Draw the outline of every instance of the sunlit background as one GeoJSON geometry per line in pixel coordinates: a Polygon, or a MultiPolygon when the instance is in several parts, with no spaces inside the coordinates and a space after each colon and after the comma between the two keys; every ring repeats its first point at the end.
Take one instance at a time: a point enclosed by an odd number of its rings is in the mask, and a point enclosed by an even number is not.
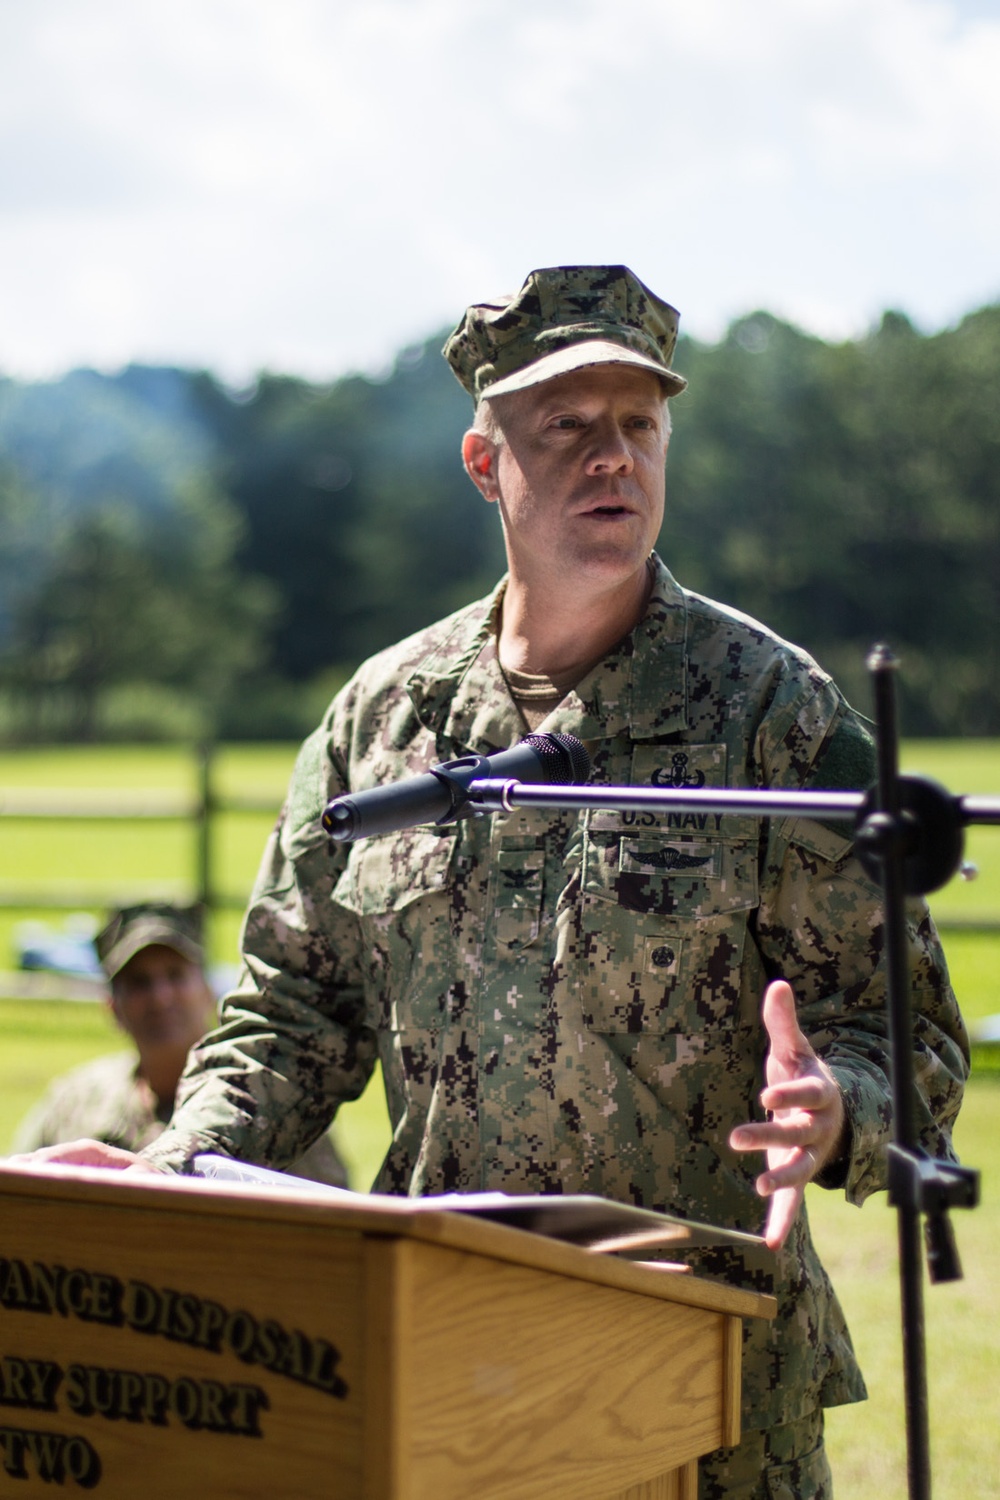
{"type": "Polygon", "coordinates": [[[686,332],[712,340],[732,318],[760,307],[827,338],[858,337],[888,308],[902,309],[924,333],[1000,296],[1000,15],[989,0],[502,0],[4,0],[0,7],[0,373],[48,378],[80,363],[111,371],[130,361],[208,368],[236,386],[264,369],[320,379],[385,368],[397,350],[454,321],[469,300],[516,287],[530,268],[552,263],[623,261],[681,310],[686,332]]]}

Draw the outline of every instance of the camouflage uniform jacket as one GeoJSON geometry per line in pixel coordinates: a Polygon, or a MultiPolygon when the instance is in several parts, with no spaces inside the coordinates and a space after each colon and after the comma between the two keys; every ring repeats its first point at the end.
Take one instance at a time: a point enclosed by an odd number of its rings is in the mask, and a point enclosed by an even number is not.
{"type": "Polygon", "coordinates": [[[86,1137],[102,1141],[125,1150],[139,1151],[162,1134],[171,1112],[162,1108],[149,1085],[138,1075],[135,1052],[124,1050],[93,1060],[57,1078],[19,1126],[13,1150],[28,1151],[86,1137]]]}
{"type": "MultiPolygon", "coordinates": [[[[96,1139],[125,1150],[140,1151],[162,1135],[172,1112],[161,1105],[147,1082],[138,1074],[135,1054],[127,1049],[86,1063],[55,1080],[19,1126],[11,1151],[26,1152],[82,1138],[96,1139]]],[[[296,1176],[337,1186],[347,1186],[346,1170],[325,1134],[289,1170],[296,1176]]]]}
{"type": "MultiPolygon", "coordinates": [[[[891,1126],[878,893],[854,860],[845,832],[807,821],[719,818],[707,814],[514,811],[330,847],[318,820],[330,796],[399,779],[471,750],[494,753],[525,733],[495,658],[496,595],[370,660],[337,697],[321,727],[304,745],[244,923],[245,983],[222,1007],[223,1026],[202,1045],[199,1068],[181,1083],[182,1108],[149,1157],[181,1171],[197,1149],[219,1150],[279,1165],[326,1125],[332,1107],[357,1095],[380,1057],[394,1136],[374,1189],[412,1195],[459,1191],[590,1193],[759,1233],[765,1210],[752,1185],[761,1163],[727,1148],[731,1127],[758,1114],[765,1044],[759,1004],[767,979],[784,975],[797,994],[802,1027],[840,1079],[853,1134],[849,1156],[832,1177],[856,1203],[885,1183],[884,1150],[891,1126]]],[[[747,618],[682,590],[657,559],[655,585],[641,623],[572,690],[543,727],[581,737],[593,755],[593,779],[604,784],[866,786],[872,778],[871,739],[831,682],[808,658],[747,618]]],[[[781,1253],[702,1254],[696,1268],[777,1293],[781,1312],[773,1325],[753,1319],[745,1332],[744,1423],[760,1427],[865,1394],[839,1306],[813,1249],[804,1212],[781,1253]]],[[[922,904],[912,907],[911,943],[920,1124],[927,1149],[945,1155],[967,1068],[967,1043],[931,923],[922,904]]]]}

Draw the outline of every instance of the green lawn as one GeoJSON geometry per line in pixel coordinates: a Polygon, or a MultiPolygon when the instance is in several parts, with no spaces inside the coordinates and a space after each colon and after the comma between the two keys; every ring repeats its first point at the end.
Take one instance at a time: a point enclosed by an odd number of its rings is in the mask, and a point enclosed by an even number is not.
{"type": "MultiPolygon", "coordinates": [[[[913,741],[903,745],[900,760],[903,771],[933,779],[954,796],[975,795],[1000,799],[1000,742],[992,740],[958,741],[913,741]]],[[[940,922],[985,920],[1000,926],[1000,826],[977,825],[965,829],[965,858],[977,868],[975,876],[971,881],[958,876],[929,898],[935,915],[940,922]]],[[[994,1008],[1000,1009],[999,995],[994,1008]]]]}
{"type": "MultiPolygon", "coordinates": [[[[1000,1496],[1000,1355],[994,1299],[1000,1237],[1000,1078],[986,1077],[971,1082],[956,1131],[956,1142],[963,1161],[981,1171],[981,1203],[976,1209],[955,1211],[951,1216],[964,1274],[959,1282],[925,1286],[926,1339],[934,1496],[947,1500],[982,1500],[1000,1496]]],[[[880,1193],[859,1210],[845,1204],[843,1196],[811,1188],[808,1197],[815,1239],[842,1301],[870,1391],[867,1403],[835,1410],[828,1415],[828,1438],[839,1500],[903,1500],[906,1495],[905,1437],[896,1215],[880,1193]]]]}

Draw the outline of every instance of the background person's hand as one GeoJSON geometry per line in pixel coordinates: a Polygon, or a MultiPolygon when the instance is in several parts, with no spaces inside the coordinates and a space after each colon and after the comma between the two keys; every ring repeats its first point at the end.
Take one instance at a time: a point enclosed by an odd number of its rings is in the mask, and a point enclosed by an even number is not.
{"type": "Polygon", "coordinates": [[[845,1114],[841,1090],[828,1066],[819,1058],[798,1025],[792,988],[783,980],[771,982],[764,995],[762,1013],[770,1044],[765,1069],[766,1083],[759,1100],[769,1115],[768,1122],[739,1125],[730,1135],[730,1146],[739,1151],[767,1151],[767,1169],[756,1179],[757,1192],[770,1199],[765,1235],[769,1248],[778,1249],[784,1243],[802,1203],[807,1184],[840,1152],[845,1126],[845,1114]]]}

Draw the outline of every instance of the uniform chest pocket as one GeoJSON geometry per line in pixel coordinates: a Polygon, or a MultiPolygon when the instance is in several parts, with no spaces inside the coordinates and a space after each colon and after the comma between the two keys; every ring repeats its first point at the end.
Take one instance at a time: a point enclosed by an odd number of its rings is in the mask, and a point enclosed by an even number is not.
{"type": "Polygon", "coordinates": [[[377,838],[361,840],[352,846],[346,867],[333,892],[333,901],[363,918],[378,918],[401,910],[422,899],[445,891],[456,845],[454,830],[442,833],[424,828],[415,828],[377,838]]]}
{"type": "Polygon", "coordinates": [[[498,946],[502,949],[516,951],[533,944],[539,935],[544,883],[544,853],[533,842],[526,848],[517,843],[503,842],[493,855],[489,903],[498,946]]]}
{"type": "Polygon", "coordinates": [[[702,1037],[707,1030],[732,1026],[740,1010],[742,964],[750,916],[758,902],[756,842],[713,835],[685,836],[662,830],[634,831],[593,828],[586,839],[582,885],[583,968],[581,990],[586,1023],[602,1033],[675,1033],[702,1037]]]}
{"type": "Polygon", "coordinates": [[[368,1024],[374,1028],[422,1035],[429,1046],[445,1018],[452,975],[446,957],[452,902],[448,891],[458,843],[453,829],[444,834],[428,829],[414,829],[354,844],[345,869],[332,894],[332,900],[355,915],[362,931],[362,964],[368,1024]]]}

